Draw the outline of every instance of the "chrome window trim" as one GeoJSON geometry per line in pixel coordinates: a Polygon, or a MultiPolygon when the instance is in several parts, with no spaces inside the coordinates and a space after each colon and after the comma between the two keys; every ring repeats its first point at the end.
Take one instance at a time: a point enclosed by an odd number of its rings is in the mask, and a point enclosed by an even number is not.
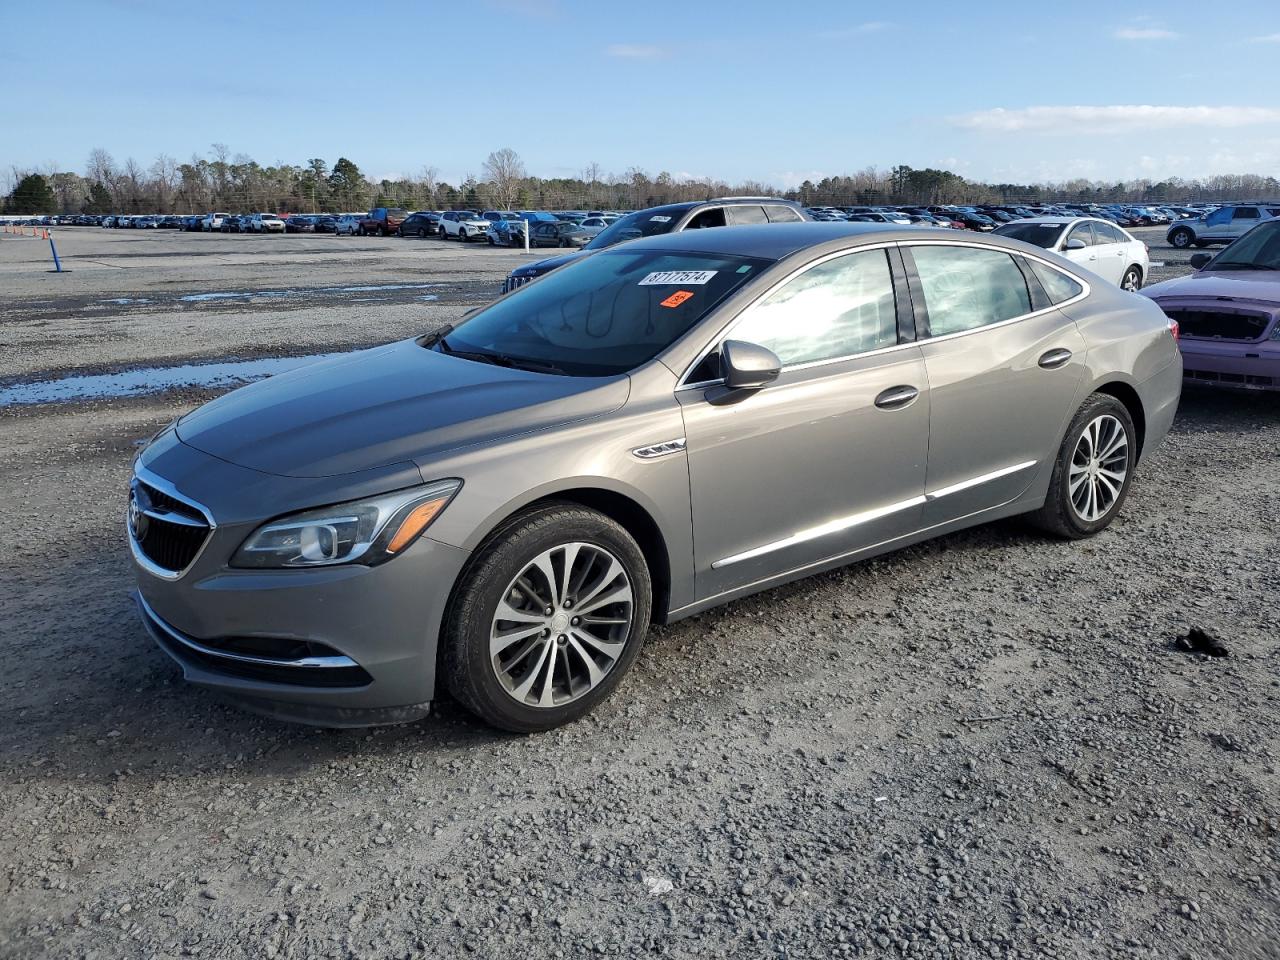
{"type": "Polygon", "coordinates": [[[715,561],[711,565],[712,569],[718,569],[843,531],[915,506],[919,506],[1034,467],[1040,462],[1032,459],[967,479],[943,488],[885,506],[847,515],[825,523],[799,531],[788,537],[715,561]]]}
{"type": "Polygon", "coordinates": [[[140,464],[134,463],[134,475],[138,480],[191,507],[203,516],[208,524],[208,534],[188,565],[179,571],[170,570],[157,565],[144,554],[129,528],[127,517],[125,522],[126,536],[133,557],[136,563],[150,574],[164,580],[173,581],[181,579],[195,564],[203,554],[213,537],[217,525],[210,511],[197,501],[179,492],[172,483],[149,470],[140,464]]]}
{"type": "Polygon", "coordinates": [[[892,248],[911,248],[917,246],[958,246],[998,252],[1039,262],[1045,266],[1068,276],[1082,287],[1082,292],[1071,298],[1045,308],[973,329],[940,336],[919,337],[912,341],[843,356],[783,366],[782,371],[803,370],[847,361],[857,358],[876,356],[910,347],[949,340],[1035,318],[1077,303],[1089,296],[1093,289],[1088,281],[1036,254],[962,240],[921,238],[908,240],[887,241],[836,251],[796,268],[741,309],[704,348],[687,367],[674,390],[703,388],[723,383],[723,378],[701,381],[686,380],[704,359],[726,340],[748,312],[782,286],[811,269],[833,259],[855,253],[892,248]]]}
{"type": "Polygon", "coordinates": [[[174,628],[156,614],[141,594],[137,592],[136,597],[145,614],[147,623],[184,648],[203,655],[226,660],[260,666],[319,668],[343,668],[360,666],[346,655],[307,657],[291,660],[234,653],[206,646],[174,628]]]}
{"type": "Polygon", "coordinates": [[[914,344],[921,346],[938,342],[945,342],[961,337],[996,329],[1045,315],[1081,301],[1091,295],[1092,289],[1088,281],[1033,253],[1006,250],[1002,248],[964,241],[934,240],[923,239],[900,242],[899,246],[909,249],[915,246],[961,246],[1005,253],[1011,256],[1020,256],[1028,260],[1033,260],[1069,277],[1082,286],[1082,292],[1060,303],[1011,318],[971,329],[938,336],[930,336],[917,339],[914,344]]]}

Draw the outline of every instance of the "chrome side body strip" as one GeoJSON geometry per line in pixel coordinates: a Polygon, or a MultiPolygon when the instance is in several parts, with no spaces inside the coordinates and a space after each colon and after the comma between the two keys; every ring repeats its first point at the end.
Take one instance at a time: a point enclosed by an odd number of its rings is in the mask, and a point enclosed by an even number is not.
{"type": "Polygon", "coordinates": [[[882,507],[845,516],[798,532],[789,537],[712,562],[712,569],[721,568],[849,529],[980,485],[1033,467],[1039,462],[1033,460],[1007,467],[965,480],[944,488],[882,507]]]}

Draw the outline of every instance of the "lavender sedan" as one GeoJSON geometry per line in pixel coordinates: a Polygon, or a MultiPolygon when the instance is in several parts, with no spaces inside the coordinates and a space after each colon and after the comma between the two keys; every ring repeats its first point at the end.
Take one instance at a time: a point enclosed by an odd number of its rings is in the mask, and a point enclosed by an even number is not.
{"type": "Polygon", "coordinates": [[[1185,381],[1245,389],[1280,390],[1280,219],[1263,222],[1213,257],[1205,253],[1193,255],[1191,262],[1198,272],[1189,276],[1159,283],[1142,290],[1142,294],[1156,301],[1169,318],[1179,324],[1185,381]]]}

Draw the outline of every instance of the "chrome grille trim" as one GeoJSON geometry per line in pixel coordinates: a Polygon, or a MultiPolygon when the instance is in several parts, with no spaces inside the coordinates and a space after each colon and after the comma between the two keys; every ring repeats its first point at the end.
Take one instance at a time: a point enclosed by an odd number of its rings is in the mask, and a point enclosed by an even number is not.
{"type": "Polygon", "coordinates": [[[146,516],[156,521],[190,529],[205,527],[207,531],[205,537],[188,562],[180,569],[172,569],[161,565],[150,558],[134,536],[126,517],[126,536],[134,561],[150,574],[164,580],[175,581],[185,575],[198,560],[208,545],[217,526],[210,511],[200,503],[179,492],[173,484],[139,464],[135,464],[134,481],[160,493],[164,497],[179,505],[190,508],[191,514],[180,512],[165,505],[143,511],[146,516]]]}

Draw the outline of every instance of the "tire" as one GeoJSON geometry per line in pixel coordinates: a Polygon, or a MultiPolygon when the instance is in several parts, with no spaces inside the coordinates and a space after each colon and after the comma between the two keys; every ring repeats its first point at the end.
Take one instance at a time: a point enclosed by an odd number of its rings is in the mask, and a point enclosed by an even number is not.
{"type": "Polygon", "coordinates": [[[459,241],[463,243],[467,243],[469,239],[468,235],[464,227],[459,229],[458,237],[459,241]]]}
{"type": "Polygon", "coordinates": [[[1195,237],[1191,230],[1184,228],[1173,230],[1169,235],[1168,240],[1175,248],[1181,249],[1185,249],[1195,241],[1195,237]]]}
{"type": "Polygon", "coordinates": [[[447,231],[443,227],[439,227],[437,231],[437,238],[443,241],[448,239],[447,235],[447,231]]]}
{"type": "Polygon", "coordinates": [[[621,525],[600,513],[572,503],[550,503],[516,515],[499,527],[476,553],[464,571],[452,599],[441,643],[442,676],[451,694],[470,711],[497,728],[522,733],[548,730],[583,716],[611,694],[640,653],[651,612],[651,579],[639,545],[621,525]],[[584,604],[624,593],[628,587],[630,600],[583,608],[609,618],[608,623],[589,627],[567,622],[576,593],[585,592],[584,604]],[[561,588],[537,571],[539,558],[544,558],[558,581],[563,575],[565,556],[573,556],[567,598],[557,596],[561,588]],[[491,653],[494,635],[522,632],[521,623],[538,632],[491,653]],[[496,616],[504,600],[522,619],[501,621],[496,616]],[[541,627],[546,608],[556,611],[541,627]],[[551,632],[552,619],[564,635],[551,632]],[[591,651],[594,671],[584,660],[591,651]],[[595,640],[581,639],[587,630],[595,640]],[[547,700],[547,706],[528,701],[547,700]],[[613,648],[614,657],[602,651],[613,648]]]}
{"type": "Polygon", "coordinates": [[[388,235],[388,231],[385,226],[381,226],[377,228],[377,234],[380,238],[384,238],[388,235]]]}
{"type": "Polygon", "coordinates": [[[425,239],[426,235],[426,230],[420,227],[417,231],[417,237],[420,239],[425,239]]]}
{"type": "Polygon", "coordinates": [[[1081,539],[1094,535],[1109,526],[1122,507],[1132,482],[1137,451],[1137,438],[1132,419],[1125,405],[1109,394],[1094,393],[1087,398],[1075,415],[1060,447],[1051,477],[1045,504],[1029,516],[1032,523],[1044,530],[1065,539],[1081,539]],[[1104,455],[1099,461],[1106,469],[1094,479],[1088,471],[1097,468],[1089,453],[1096,441],[1104,455]],[[1117,442],[1113,430],[1118,427],[1123,433],[1123,449],[1107,449],[1117,442]],[[1090,487],[1099,492],[1099,501],[1090,503],[1090,487]],[[1116,489],[1115,475],[1122,466],[1124,471],[1116,489]],[[1078,483],[1075,492],[1071,487],[1072,482],[1078,483]],[[1102,503],[1105,497],[1110,497],[1109,503],[1102,503]]]}
{"type": "Polygon", "coordinates": [[[1122,289],[1132,292],[1136,292],[1141,289],[1143,278],[1143,274],[1141,268],[1137,265],[1131,265],[1125,272],[1122,277],[1120,285],[1122,289]]]}

